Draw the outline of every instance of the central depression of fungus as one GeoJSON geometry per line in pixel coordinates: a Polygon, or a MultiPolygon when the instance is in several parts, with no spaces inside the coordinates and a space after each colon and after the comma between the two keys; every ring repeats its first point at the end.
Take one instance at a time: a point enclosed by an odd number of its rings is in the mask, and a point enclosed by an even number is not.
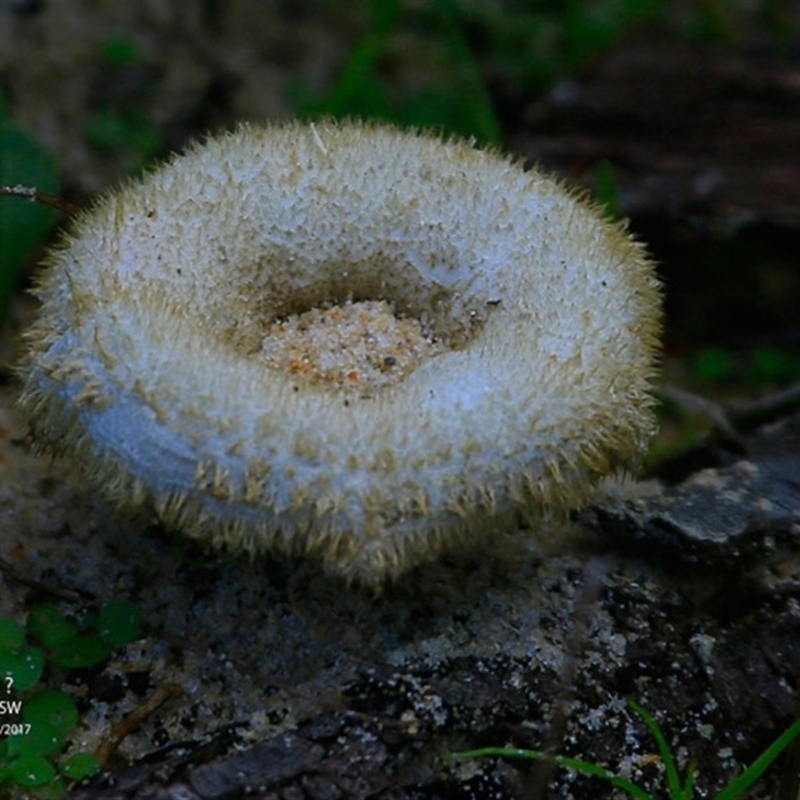
{"type": "Polygon", "coordinates": [[[546,175],[462,142],[375,125],[322,123],[248,127],[198,145],[140,180],[111,193],[75,220],[70,233],[48,259],[37,289],[42,308],[26,339],[21,402],[41,443],[74,456],[121,505],[149,504],[163,521],[197,538],[239,550],[311,554],[348,579],[377,584],[460,540],[579,503],[600,476],[635,463],[654,428],[652,391],[661,315],[659,286],[644,249],[588,202],[546,175]]]}

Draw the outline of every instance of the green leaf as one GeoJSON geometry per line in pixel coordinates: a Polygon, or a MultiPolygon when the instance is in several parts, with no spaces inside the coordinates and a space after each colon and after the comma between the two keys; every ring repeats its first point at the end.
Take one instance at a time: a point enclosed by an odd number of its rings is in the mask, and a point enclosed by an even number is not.
{"type": "Polygon", "coordinates": [[[46,722],[39,722],[32,724],[28,732],[8,736],[8,747],[9,755],[15,757],[45,756],[57,753],[64,747],[64,737],[62,732],[46,722]]]}
{"type": "Polygon", "coordinates": [[[122,601],[110,601],[101,608],[97,622],[98,634],[101,640],[112,646],[118,646],[130,643],[140,637],[142,626],[142,615],[140,610],[132,604],[122,601]]]}
{"type": "Polygon", "coordinates": [[[65,759],[60,765],[60,770],[62,774],[71,780],[77,781],[92,775],[97,774],[100,770],[100,764],[92,753],[85,752],[77,752],[65,759]]]}
{"type": "Polygon", "coordinates": [[[45,603],[36,607],[30,612],[26,624],[29,633],[47,647],[51,648],[59,645],[74,637],[77,633],[77,628],[73,623],[69,622],[59,609],[55,605],[45,603]]]}
{"type": "Polygon", "coordinates": [[[87,668],[102,662],[109,658],[111,651],[111,647],[97,638],[83,635],[79,635],[52,649],[52,662],[58,666],[68,669],[87,668]]]}
{"type": "MultiPolygon", "coordinates": [[[[25,266],[36,247],[40,245],[57,217],[54,210],[33,202],[28,198],[5,196],[0,198],[0,311],[7,302],[10,293],[18,284],[25,266]]],[[[17,185],[34,186],[42,191],[57,194],[59,190],[58,171],[54,160],[47,151],[28,135],[10,126],[0,127],[0,185],[17,185]]]]}
{"type": "Polygon", "coordinates": [[[47,783],[55,777],[55,770],[51,764],[41,756],[32,756],[18,759],[11,766],[11,774],[12,780],[20,786],[27,787],[40,786],[47,783]]]}
{"type": "Polygon", "coordinates": [[[44,667],[44,657],[42,651],[35,647],[26,647],[16,652],[9,652],[0,650],[0,676],[10,676],[13,680],[13,688],[18,691],[23,691],[31,688],[38,683],[42,675],[44,667]]]}
{"type": "Polygon", "coordinates": [[[34,727],[43,724],[50,725],[56,730],[66,734],[72,730],[77,723],[79,716],[78,710],[74,700],[71,696],[61,691],[52,689],[46,689],[35,694],[25,701],[23,709],[23,719],[34,727]]]}
{"type": "Polygon", "coordinates": [[[25,642],[25,629],[18,623],[12,619],[4,617],[0,617],[0,651],[11,652],[17,651],[22,647],[25,642]]]}

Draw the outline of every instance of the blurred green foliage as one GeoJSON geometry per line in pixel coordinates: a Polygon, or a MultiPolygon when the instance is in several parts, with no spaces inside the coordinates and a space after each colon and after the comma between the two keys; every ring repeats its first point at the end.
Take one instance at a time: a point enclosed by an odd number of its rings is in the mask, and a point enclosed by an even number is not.
{"type": "Polygon", "coordinates": [[[617,177],[613,167],[608,160],[603,159],[598,165],[595,171],[594,192],[596,199],[604,209],[606,215],[612,219],[621,219],[623,215],[620,203],[617,177]]]}
{"type": "Polygon", "coordinates": [[[800,353],[786,348],[776,347],[760,347],[738,352],[722,347],[707,347],[699,350],[689,360],[692,377],[704,385],[712,384],[717,387],[731,386],[757,388],[767,385],[786,385],[800,380],[800,353]]]}
{"type": "MultiPolygon", "coordinates": [[[[53,224],[56,218],[55,211],[23,197],[0,197],[0,316],[6,308],[10,294],[18,285],[25,267],[53,224]]],[[[0,185],[19,185],[31,186],[48,193],[57,194],[60,189],[58,170],[55,160],[46,149],[27,134],[7,122],[4,99],[0,93],[0,185]]]]}
{"type": "MultiPolygon", "coordinates": [[[[92,112],[87,121],[84,133],[87,142],[98,151],[121,159],[129,166],[131,173],[142,169],[164,150],[164,136],[148,110],[149,100],[146,92],[141,96],[136,95],[133,104],[129,98],[118,98],[113,102],[108,102],[92,112]]],[[[112,35],[105,42],[100,54],[101,65],[109,75],[124,77],[127,71],[145,65],[144,55],[138,42],[132,37],[125,35],[112,35]]]]}
{"type": "Polygon", "coordinates": [[[423,127],[438,127],[445,131],[475,138],[482,143],[499,144],[501,140],[500,124],[493,109],[486,86],[465,37],[456,0],[430,0],[418,11],[411,14],[400,0],[365,0],[371,24],[362,40],[352,49],[337,79],[323,97],[317,97],[306,87],[294,81],[289,88],[298,115],[305,118],[325,116],[386,120],[423,127]],[[426,69],[439,79],[410,88],[392,80],[385,69],[395,54],[393,38],[407,26],[417,30],[422,26],[437,43],[426,54],[426,69]]]}
{"type": "MultiPolygon", "coordinates": [[[[334,81],[320,93],[294,79],[288,88],[298,115],[309,118],[325,115],[389,120],[405,125],[430,126],[495,145],[502,141],[502,120],[488,89],[496,85],[511,103],[516,98],[533,99],[549,89],[557,79],[584,73],[596,56],[646,28],[658,29],[679,38],[732,43],[736,37],[736,22],[744,12],[753,13],[752,5],[743,0],[703,0],[679,5],[667,0],[507,0],[497,3],[484,0],[363,0],[367,19],[361,39],[354,44],[334,81]],[[425,64],[425,76],[415,73],[412,80],[404,80],[403,65],[407,65],[410,47],[425,64]]],[[[763,0],[759,15],[776,36],[786,27],[779,0],[763,0]]]]}
{"type": "Polygon", "coordinates": [[[129,36],[121,34],[117,34],[109,37],[105,42],[102,52],[102,59],[105,64],[111,67],[117,67],[134,66],[143,63],[144,57],[139,43],[133,38],[129,36]]]}

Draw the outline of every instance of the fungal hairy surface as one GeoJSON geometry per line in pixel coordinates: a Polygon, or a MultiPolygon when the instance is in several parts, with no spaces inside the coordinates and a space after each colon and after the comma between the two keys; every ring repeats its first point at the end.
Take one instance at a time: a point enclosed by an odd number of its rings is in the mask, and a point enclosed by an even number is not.
{"type": "Polygon", "coordinates": [[[140,180],[112,192],[75,220],[70,233],[47,260],[37,291],[42,308],[26,339],[21,402],[37,438],[48,447],[74,455],[121,505],[149,503],[163,521],[207,542],[253,553],[269,550],[316,556],[331,571],[361,582],[378,583],[466,538],[579,503],[601,475],[635,464],[654,428],[652,390],[661,317],[659,285],[643,248],[584,199],[536,170],[527,171],[499,154],[431,135],[359,123],[246,127],[195,146],[140,180]]]}

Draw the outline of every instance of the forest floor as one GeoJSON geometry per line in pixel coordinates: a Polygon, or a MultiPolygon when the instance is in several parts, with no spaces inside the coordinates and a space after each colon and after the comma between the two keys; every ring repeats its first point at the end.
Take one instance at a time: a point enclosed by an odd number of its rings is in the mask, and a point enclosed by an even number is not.
{"type": "MultiPolygon", "coordinates": [[[[303,562],[216,560],[142,520],[119,519],[68,462],[35,455],[14,401],[19,388],[10,377],[0,390],[0,557],[0,614],[20,619],[39,602],[56,600],[68,609],[122,596],[143,609],[147,634],[99,668],[71,676],[69,690],[81,698],[83,717],[71,748],[93,750],[114,743],[105,776],[73,792],[77,798],[174,797],[365,798],[615,798],[606,782],[517,760],[451,761],[449,753],[481,746],[549,747],[597,762],[652,789],[665,785],[650,733],[625,702],[633,698],[657,717],[683,768],[696,763],[698,796],[712,796],[800,714],[800,420],[776,409],[769,427],[711,432],[648,482],[608,484],[589,508],[565,524],[534,531],[499,531],[490,548],[479,546],[418,569],[375,598],[351,590],[303,562]],[[114,726],[161,691],[166,701],[117,743],[114,726]]],[[[800,292],[800,61],[796,45],[701,46],[648,33],[597,58],[588,71],[532,98],[517,95],[500,79],[492,86],[507,149],[596,190],[604,161],[614,165],[613,201],[657,257],[667,286],[665,382],[703,393],[696,367],[703,354],[722,352],[730,363],[713,399],[731,405],[780,388],[783,374],[750,380],[759,352],[798,353],[800,292]]],[[[0,3],[0,82],[13,123],[48,146],[59,160],[66,197],[81,205],[155,157],[238,121],[289,118],[298,92],[324,92],[363,32],[363,15],[334,3],[250,3],[125,2],[0,3]]],[[[389,66],[393,81],[411,84],[429,79],[430,42],[414,31],[401,34],[389,66]]],[[[796,800],[800,778],[800,747],[792,749],[753,797],[796,800]]],[[[21,293],[11,309],[2,341],[2,359],[10,362],[35,303],[21,293]]],[[[665,437],[657,463],[675,445],[665,437]]]]}

